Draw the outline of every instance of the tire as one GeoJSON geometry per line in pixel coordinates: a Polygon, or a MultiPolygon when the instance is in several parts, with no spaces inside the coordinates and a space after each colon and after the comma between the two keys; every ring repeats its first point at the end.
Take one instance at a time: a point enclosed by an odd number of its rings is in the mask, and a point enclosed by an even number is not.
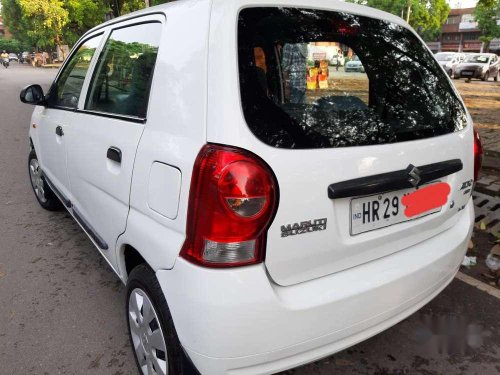
{"type": "Polygon", "coordinates": [[[130,341],[138,369],[140,374],[155,374],[184,375],[200,375],[185,354],[180,344],[166,300],[155,274],[151,268],[145,264],[141,264],[133,269],[129,276],[126,288],[126,318],[130,341]],[[145,322],[143,312],[149,310],[149,319],[145,322]],[[155,366],[155,372],[150,371],[148,366],[155,366]],[[148,301],[153,310],[147,308],[148,301]],[[160,372],[156,367],[160,366],[160,372]]]}
{"type": "Polygon", "coordinates": [[[51,211],[56,211],[62,208],[62,204],[60,201],[48,185],[43,176],[37,157],[35,150],[32,150],[29,155],[28,162],[28,171],[32,188],[36,198],[39,204],[45,209],[51,211]]]}
{"type": "Polygon", "coordinates": [[[497,82],[498,80],[498,76],[500,75],[500,71],[499,70],[494,78],[494,81],[497,82]]]}
{"type": "Polygon", "coordinates": [[[489,77],[489,72],[486,72],[482,78],[480,79],[483,81],[488,81],[489,77]]]}

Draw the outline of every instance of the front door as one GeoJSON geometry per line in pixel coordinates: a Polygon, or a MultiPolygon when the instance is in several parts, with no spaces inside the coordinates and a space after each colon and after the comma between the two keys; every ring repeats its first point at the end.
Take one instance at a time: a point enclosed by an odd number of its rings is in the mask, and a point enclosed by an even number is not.
{"type": "Polygon", "coordinates": [[[162,26],[161,22],[135,21],[136,23],[125,27],[121,24],[111,31],[103,47],[88,86],[86,98],[81,100],[68,133],[68,172],[71,188],[73,208],[73,214],[91,237],[112,266],[116,266],[114,247],[117,239],[125,230],[129,207],[130,188],[136,151],[145,125],[149,94],[162,26]]]}
{"type": "Polygon", "coordinates": [[[67,146],[68,140],[66,134],[71,124],[71,119],[78,103],[85,77],[96,49],[101,41],[102,34],[87,39],[81,43],[72,55],[54,82],[47,96],[47,106],[40,109],[34,119],[37,128],[38,146],[37,155],[46,178],[51,186],[63,200],[69,199],[70,195],[69,181],[67,171],[67,146]]]}

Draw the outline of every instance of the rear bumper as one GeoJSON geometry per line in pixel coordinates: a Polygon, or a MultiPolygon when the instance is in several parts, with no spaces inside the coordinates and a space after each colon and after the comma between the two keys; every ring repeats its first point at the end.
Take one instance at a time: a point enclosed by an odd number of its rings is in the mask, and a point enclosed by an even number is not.
{"type": "Polygon", "coordinates": [[[287,287],[278,286],[269,279],[264,265],[228,270],[212,270],[200,268],[179,258],[173,270],[156,272],[167,299],[180,340],[193,362],[202,374],[269,374],[319,359],[353,345],[390,327],[413,313],[432,299],[452,280],[462,260],[472,231],[473,207],[470,200],[455,226],[433,238],[387,257],[318,279],[287,287]]]}

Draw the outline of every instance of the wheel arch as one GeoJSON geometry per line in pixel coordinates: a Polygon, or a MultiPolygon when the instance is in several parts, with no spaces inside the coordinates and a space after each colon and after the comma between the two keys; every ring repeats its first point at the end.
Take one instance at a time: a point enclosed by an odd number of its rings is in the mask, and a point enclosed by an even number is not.
{"type": "Polygon", "coordinates": [[[126,283],[131,271],[136,267],[141,264],[145,264],[151,267],[151,266],[146,260],[143,256],[140,251],[133,246],[129,244],[124,244],[120,246],[119,257],[119,263],[121,272],[121,277],[124,283],[126,283]]]}

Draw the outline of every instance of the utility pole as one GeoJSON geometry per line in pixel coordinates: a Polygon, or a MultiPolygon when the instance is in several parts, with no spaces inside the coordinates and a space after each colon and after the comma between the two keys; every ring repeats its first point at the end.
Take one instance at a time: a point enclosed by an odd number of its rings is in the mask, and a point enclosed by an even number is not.
{"type": "Polygon", "coordinates": [[[146,8],[150,7],[150,0],[145,0],[145,6],[146,8]]]}

